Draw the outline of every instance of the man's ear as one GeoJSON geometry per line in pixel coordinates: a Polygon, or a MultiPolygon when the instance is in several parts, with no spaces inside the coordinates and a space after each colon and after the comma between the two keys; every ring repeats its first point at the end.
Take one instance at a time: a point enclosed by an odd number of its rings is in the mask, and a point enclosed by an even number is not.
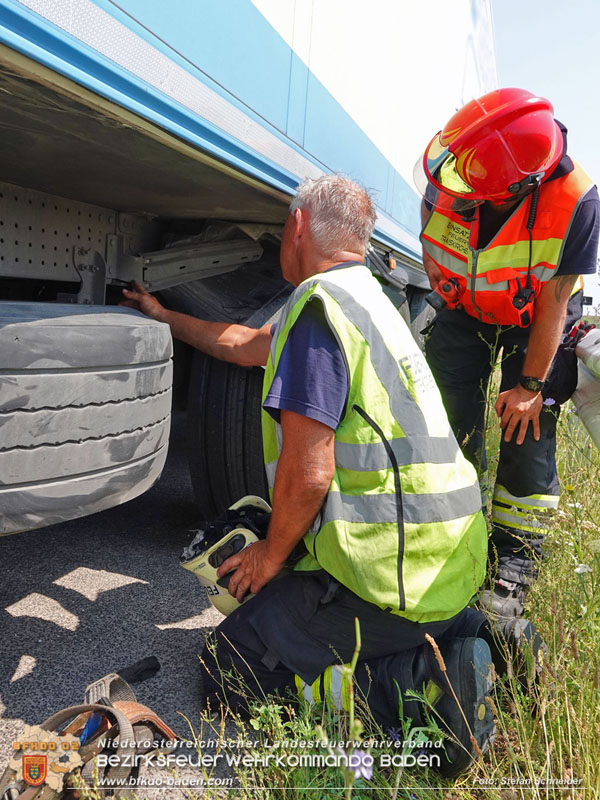
{"type": "Polygon", "coordinates": [[[294,227],[293,228],[293,239],[296,240],[306,233],[308,222],[308,213],[305,209],[296,208],[293,212],[294,227]]]}

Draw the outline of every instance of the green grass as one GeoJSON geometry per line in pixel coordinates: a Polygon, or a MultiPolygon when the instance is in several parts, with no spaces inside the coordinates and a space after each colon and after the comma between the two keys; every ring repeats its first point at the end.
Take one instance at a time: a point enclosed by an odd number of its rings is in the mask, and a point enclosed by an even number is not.
{"type": "MultiPolygon", "coordinates": [[[[505,786],[488,792],[487,797],[503,799],[529,797],[596,798],[600,796],[600,712],[599,707],[600,605],[600,508],[597,495],[600,475],[600,454],[592,445],[588,435],[568,404],[563,410],[558,427],[557,461],[563,491],[560,507],[552,522],[546,541],[547,558],[528,598],[526,613],[542,634],[549,648],[541,673],[534,703],[532,696],[519,693],[511,702],[503,685],[496,687],[498,736],[489,756],[472,770],[472,775],[483,776],[505,786]],[[549,783],[563,779],[580,779],[579,787],[536,786],[536,782],[545,779],[549,783]],[[509,785],[511,778],[522,784],[509,785]]],[[[491,442],[498,441],[499,432],[493,427],[488,437],[491,442]]],[[[471,776],[465,776],[458,785],[468,783],[471,776]]],[[[457,792],[456,797],[479,795],[457,792]]]]}

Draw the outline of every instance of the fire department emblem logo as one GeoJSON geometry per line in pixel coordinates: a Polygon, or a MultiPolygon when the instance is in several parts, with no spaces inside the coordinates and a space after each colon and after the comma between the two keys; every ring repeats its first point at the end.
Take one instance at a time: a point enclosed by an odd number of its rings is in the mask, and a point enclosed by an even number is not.
{"type": "Polygon", "coordinates": [[[28,785],[35,786],[39,786],[44,783],[47,773],[47,755],[24,755],[22,764],[23,778],[28,785]]]}
{"type": "MultiPolygon", "coordinates": [[[[56,797],[62,792],[65,777],[83,764],[79,751],[79,738],[66,733],[61,735],[42,729],[38,726],[26,726],[24,736],[13,742],[13,756],[9,762],[8,769],[13,772],[16,779],[25,781],[30,786],[47,786],[46,792],[53,792],[56,797]]],[[[2,782],[4,775],[0,779],[0,797],[6,787],[2,782]]]]}

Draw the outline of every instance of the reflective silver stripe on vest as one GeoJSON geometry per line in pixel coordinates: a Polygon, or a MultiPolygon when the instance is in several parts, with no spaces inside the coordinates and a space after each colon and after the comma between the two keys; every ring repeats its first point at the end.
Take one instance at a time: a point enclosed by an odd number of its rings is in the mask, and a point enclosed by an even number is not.
{"type": "Polygon", "coordinates": [[[274,486],[275,477],[278,461],[276,460],[265,464],[265,470],[267,478],[268,485],[271,490],[274,486]]]}
{"type": "MultiPolygon", "coordinates": [[[[445,522],[465,517],[478,512],[481,508],[481,498],[478,482],[473,485],[445,493],[419,494],[402,494],[404,522],[408,524],[427,524],[437,522],[445,522]]],[[[329,491],[322,515],[322,526],[329,522],[344,520],[351,523],[363,523],[370,524],[385,523],[398,524],[398,514],[395,494],[368,494],[355,496],[329,491]]]]}
{"type": "MultiPolygon", "coordinates": [[[[371,362],[380,381],[389,394],[391,413],[409,437],[422,437],[422,441],[430,437],[423,413],[418,405],[401,379],[398,361],[388,349],[384,339],[365,308],[360,305],[349,292],[326,280],[314,281],[302,284],[302,293],[315,284],[321,285],[340,305],[346,318],[355,325],[366,341],[370,343],[371,362]]],[[[337,336],[334,326],[331,326],[333,333],[337,336]]],[[[324,311],[327,316],[327,309],[324,305],[324,311]]]]}
{"type": "MultiPolygon", "coordinates": [[[[429,437],[416,441],[412,439],[402,438],[394,439],[389,441],[399,466],[403,466],[419,463],[453,463],[456,459],[459,449],[454,435],[450,433],[449,437],[429,437]]],[[[389,469],[391,465],[386,449],[382,442],[366,444],[357,444],[335,441],[335,462],[343,469],[362,471],[373,471],[389,469]]]]}
{"type": "Polygon", "coordinates": [[[467,277],[468,269],[468,264],[466,260],[457,257],[427,239],[422,236],[422,241],[423,249],[434,259],[436,263],[454,273],[467,277]]]}

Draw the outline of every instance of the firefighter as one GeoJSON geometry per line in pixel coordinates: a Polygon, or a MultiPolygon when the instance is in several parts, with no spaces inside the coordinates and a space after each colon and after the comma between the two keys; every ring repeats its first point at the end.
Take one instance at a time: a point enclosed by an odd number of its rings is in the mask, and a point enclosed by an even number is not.
{"type": "Polygon", "coordinates": [[[320,684],[332,688],[337,674],[332,665],[350,660],[355,647],[355,616],[360,620],[362,643],[357,677],[381,721],[398,723],[399,691],[428,688],[441,716],[460,744],[448,745],[442,770],[454,775],[469,764],[477,747],[485,749],[495,729],[489,704],[491,652],[480,632],[484,615],[466,607],[484,579],[488,540],[475,470],[461,454],[430,372],[406,325],[363,261],[377,215],[368,194],[349,179],[328,175],[301,185],[291,206],[281,241],[281,272],[295,287],[277,324],[259,329],[204,321],[168,310],[141,288],[124,292],[129,301],[147,314],[170,324],[174,335],[216,357],[246,365],[265,365],[262,423],[265,466],[272,500],[272,513],[267,536],[227,559],[218,570],[220,578],[229,575],[229,592],[240,601],[255,592],[216,628],[211,648],[204,648],[204,687],[208,695],[243,709],[245,696],[223,682],[234,669],[255,692],[294,689],[317,698],[320,684]],[[467,726],[425,639],[426,632],[436,638],[467,718],[467,726]],[[281,576],[287,557],[302,539],[306,549],[292,571],[281,576]]]}
{"type": "Polygon", "coordinates": [[[498,616],[521,615],[528,586],[536,576],[549,514],[558,504],[560,491],[555,462],[556,426],[561,404],[572,394],[576,383],[575,356],[558,345],[583,311],[582,276],[596,271],[599,222],[599,201],[596,187],[580,166],[567,155],[566,127],[554,119],[551,102],[520,89],[499,89],[467,104],[434,136],[415,170],[415,181],[423,196],[421,237],[425,270],[441,306],[426,344],[427,359],[440,390],[453,429],[467,457],[478,469],[482,486],[488,481],[484,436],[487,389],[491,371],[502,347],[501,384],[494,408],[503,430],[492,507],[492,528],[489,557],[493,578],[484,600],[498,616]]]}

